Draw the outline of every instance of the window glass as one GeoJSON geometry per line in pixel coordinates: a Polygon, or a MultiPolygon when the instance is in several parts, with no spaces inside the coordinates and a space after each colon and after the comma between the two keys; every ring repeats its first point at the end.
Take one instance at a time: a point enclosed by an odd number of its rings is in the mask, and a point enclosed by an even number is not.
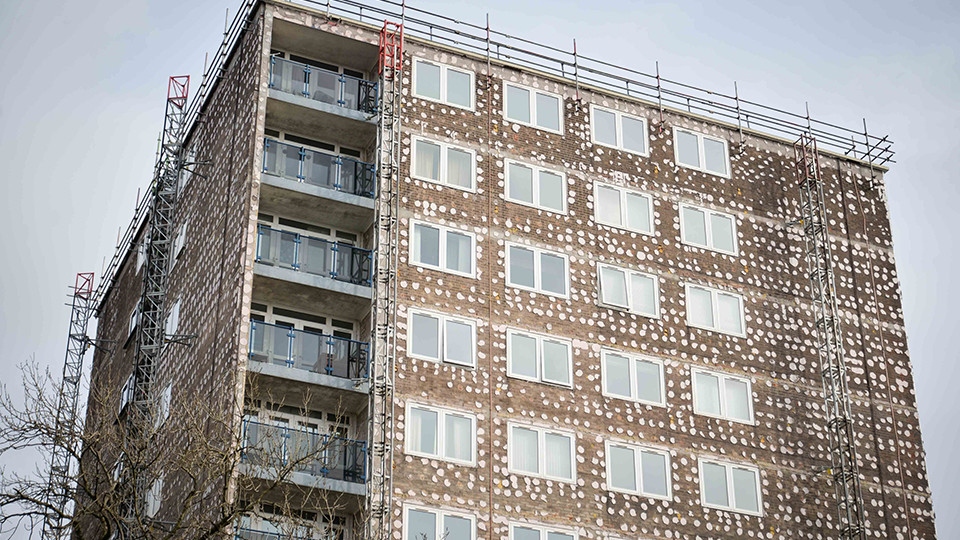
{"type": "Polygon", "coordinates": [[[719,383],[719,378],[713,375],[701,372],[695,372],[694,378],[696,386],[695,390],[696,394],[696,408],[697,412],[716,415],[721,415],[721,405],[719,383]]]}
{"type": "Polygon", "coordinates": [[[603,186],[598,186],[598,202],[597,217],[600,222],[618,226],[622,224],[620,202],[620,191],[611,187],[603,186]]]}
{"type": "Polygon", "coordinates": [[[408,512],[408,519],[407,523],[408,533],[408,540],[436,540],[436,517],[434,513],[411,509],[408,512]]]}
{"type": "Polygon", "coordinates": [[[445,414],[445,457],[465,461],[471,461],[473,458],[473,446],[472,442],[473,432],[472,421],[468,418],[452,414],[445,414]]]}
{"type": "Polygon", "coordinates": [[[623,138],[622,145],[624,149],[639,153],[645,153],[646,133],[644,122],[642,120],[624,116],[621,117],[622,125],[622,134],[623,138]]]}
{"type": "Polygon", "coordinates": [[[474,364],[473,351],[473,343],[474,339],[472,325],[463,322],[452,320],[447,320],[445,340],[447,361],[471,366],[474,364]]]}
{"type": "Polygon", "coordinates": [[[531,123],[530,99],[530,95],[528,90],[510,85],[506,85],[506,95],[507,117],[512,120],[525,123],[531,123]]]}
{"type": "Polygon", "coordinates": [[[561,176],[557,174],[545,171],[540,171],[539,176],[539,204],[544,207],[550,209],[560,212],[564,211],[563,196],[563,180],[561,176]]]}
{"type": "Polygon", "coordinates": [[[724,382],[726,402],[726,415],[733,418],[745,421],[750,421],[750,397],[747,381],[729,378],[725,378],[724,382]]]}
{"type": "Polygon", "coordinates": [[[411,408],[411,423],[409,436],[413,451],[416,452],[434,455],[438,454],[437,441],[438,413],[430,410],[411,408]]]}
{"type": "Polygon", "coordinates": [[[560,132],[559,98],[553,96],[537,92],[536,95],[536,124],[541,127],[560,132]]]}
{"type": "Polygon", "coordinates": [[[447,152],[448,159],[447,164],[447,174],[446,183],[465,188],[472,188],[473,180],[471,172],[472,168],[472,157],[470,153],[466,151],[448,147],[447,152]]]}
{"type": "Polygon", "coordinates": [[[416,94],[420,96],[441,100],[440,85],[440,67],[426,62],[418,61],[416,66],[417,70],[416,77],[416,94]]]}
{"type": "Polygon", "coordinates": [[[632,491],[637,491],[638,487],[636,483],[636,473],[635,454],[632,449],[613,445],[609,445],[609,457],[610,463],[609,471],[610,476],[608,479],[611,487],[632,491]]]}
{"type": "Polygon", "coordinates": [[[702,466],[704,501],[708,504],[720,506],[729,506],[727,484],[725,467],[717,464],[704,462],[702,466]]]}
{"type": "Polygon", "coordinates": [[[465,234],[448,231],[446,234],[446,266],[448,270],[456,271],[466,273],[471,273],[474,254],[471,248],[472,244],[471,237],[465,234]]]}
{"type": "Polygon", "coordinates": [[[524,527],[517,526],[513,528],[513,540],[540,540],[540,532],[537,530],[524,527]]]}
{"type": "Polygon", "coordinates": [[[712,172],[723,175],[727,174],[726,165],[726,157],[725,146],[723,142],[703,137],[704,159],[704,168],[712,172]]]}
{"type": "Polygon", "coordinates": [[[677,147],[677,153],[678,161],[683,165],[700,168],[699,147],[699,143],[697,135],[683,131],[677,131],[676,141],[677,147]]]}
{"type": "Polygon", "coordinates": [[[443,515],[443,531],[445,535],[444,540],[471,540],[473,537],[473,529],[471,520],[463,517],[448,515],[443,515]]]}
{"type": "Polygon", "coordinates": [[[625,272],[611,267],[600,266],[600,275],[602,299],[603,303],[626,307],[628,306],[626,282],[625,272]]]}
{"type": "Polygon", "coordinates": [[[534,252],[529,250],[514,246],[510,246],[510,283],[531,288],[535,287],[534,266],[534,252]]]}
{"type": "Polygon", "coordinates": [[[616,115],[612,112],[594,108],[593,111],[593,117],[594,137],[597,142],[613,146],[617,146],[616,121],[616,115]]]}
{"type": "Polygon", "coordinates": [[[732,217],[713,213],[712,212],[710,217],[711,225],[712,246],[716,249],[731,252],[735,252],[735,237],[732,217]]]}
{"type": "Polygon", "coordinates": [[[666,496],[668,492],[667,479],[667,465],[666,456],[658,453],[645,451],[641,451],[641,465],[643,484],[643,491],[650,494],[666,496]]]}
{"type": "Polygon", "coordinates": [[[718,307],[719,329],[723,331],[738,334],[742,333],[741,312],[740,298],[734,296],[718,293],[716,296],[718,307]]]}
{"type": "Polygon", "coordinates": [[[570,361],[569,348],[565,343],[549,340],[543,340],[542,344],[543,348],[543,380],[565,384],[569,384],[570,380],[570,361]]]}
{"type": "Polygon", "coordinates": [[[537,366],[538,362],[537,357],[537,343],[535,338],[530,336],[514,333],[509,334],[510,346],[510,353],[511,373],[518,376],[533,378],[537,378],[538,374],[537,366]]]}
{"type": "Polygon", "coordinates": [[[630,361],[627,357],[611,353],[607,353],[604,357],[605,364],[606,369],[605,374],[605,386],[607,393],[627,398],[631,398],[630,373],[630,361]]]}
{"type": "Polygon", "coordinates": [[[632,310],[637,312],[656,316],[657,312],[656,303],[656,285],[655,278],[645,275],[635,273],[631,273],[632,310]]]}
{"type": "Polygon", "coordinates": [[[738,509],[754,512],[759,512],[758,495],[757,491],[756,472],[736,467],[732,467],[732,476],[734,492],[734,506],[738,509]]]}
{"type": "Polygon", "coordinates": [[[447,69],[447,101],[453,104],[468,108],[472,107],[472,91],[471,78],[470,74],[451,69],[447,69]]]}
{"type": "Polygon", "coordinates": [[[547,531],[547,540],[573,540],[573,535],[558,532],[554,531],[547,531]]]}
{"type": "Polygon", "coordinates": [[[562,295],[566,295],[566,278],[565,261],[562,257],[545,253],[540,253],[541,269],[540,269],[542,289],[546,292],[550,292],[562,295]]]}
{"type": "Polygon", "coordinates": [[[419,224],[415,224],[414,229],[414,247],[415,261],[430,266],[438,267],[440,263],[440,231],[435,228],[419,224]]]}
{"type": "Polygon", "coordinates": [[[422,140],[415,140],[415,146],[416,158],[414,175],[430,179],[436,181],[440,181],[440,155],[441,149],[439,145],[422,140]]]}
{"type": "Polygon", "coordinates": [[[508,163],[508,182],[509,186],[508,193],[509,198],[531,204],[534,204],[533,187],[533,172],[531,168],[514,163],[508,163]]]}
{"type": "Polygon", "coordinates": [[[714,323],[712,304],[712,299],[710,291],[697,287],[687,287],[688,296],[687,300],[688,318],[691,324],[712,328],[714,323]]]}
{"type": "Polygon", "coordinates": [[[704,212],[700,210],[688,207],[681,207],[681,216],[682,220],[684,241],[694,244],[703,246],[707,246],[706,222],[704,212]]]}
{"type": "Polygon", "coordinates": [[[538,455],[538,433],[530,429],[514,426],[511,430],[511,440],[507,442],[512,445],[512,457],[513,459],[512,468],[518,471],[536,474],[539,474],[538,455]]]}
{"type": "Polygon", "coordinates": [[[626,193],[627,220],[626,227],[645,232],[652,232],[650,213],[650,201],[648,197],[633,193],[626,193]]]}
{"type": "MultiPolygon", "coordinates": [[[[658,363],[638,359],[635,364],[636,374],[637,395],[638,399],[658,403],[662,403],[661,387],[660,381],[661,375],[660,367],[658,363]]],[[[629,377],[624,378],[628,380],[627,384],[629,384],[629,377]]]]}
{"type": "Polygon", "coordinates": [[[571,439],[567,436],[550,433],[544,434],[545,456],[545,474],[549,476],[568,479],[572,479],[571,446],[571,439]]]}
{"type": "Polygon", "coordinates": [[[411,348],[413,354],[430,358],[439,359],[439,324],[436,318],[420,314],[414,313],[411,318],[412,326],[412,344],[411,348]]]}

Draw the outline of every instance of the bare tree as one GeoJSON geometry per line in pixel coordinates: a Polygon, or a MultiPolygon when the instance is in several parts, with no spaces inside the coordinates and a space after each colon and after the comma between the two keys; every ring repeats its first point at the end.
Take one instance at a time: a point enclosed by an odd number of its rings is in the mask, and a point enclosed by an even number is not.
{"type": "Polygon", "coordinates": [[[301,538],[343,538],[344,515],[350,515],[354,530],[362,529],[362,488],[366,463],[365,444],[348,439],[340,428],[343,408],[337,403],[326,411],[324,429],[310,422],[315,395],[306,392],[297,403],[288,403],[258,388],[256,377],[248,375],[245,390],[244,416],[234,407],[193,396],[181,396],[168,402],[158,398],[148,428],[132,437],[124,418],[131,412],[117,401],[119,381],[96,381],[90,389],[86,424],[74,427],[78,447],[70,450],[79,467],[70,474],[75,501],[64,509],[50,506],[47,495],[47,467],[52,446],[63,434],[56,433],[57,379],[31,361],[22,366],[24,401],[19,405],[4,385],[0,390],[0,454],[26,450],[42,457],[34,471],[28,474],[0,471],[0,535],[12,536],[16,530],[37,530],[48,512],[64,518],[76,540],[122,538],[131,530],[148,539],[215,539],[234,534],[256,540],[280,537],[253,531],[257,528],[301,538]],[[141,501],[135,497],[137,484],[149,487],[141,501]],[[284,424],[276,419],[279,414],[302,421],[284,424]],[[353,494],[338,489],[344,485],[354,485],[353,494]]]}

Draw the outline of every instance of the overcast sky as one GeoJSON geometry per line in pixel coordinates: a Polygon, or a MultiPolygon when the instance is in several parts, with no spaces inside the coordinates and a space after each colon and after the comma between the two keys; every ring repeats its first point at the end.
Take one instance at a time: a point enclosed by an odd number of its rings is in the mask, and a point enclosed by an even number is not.
{"type": "MultiPolygon", "coordinates": [[[[807,101],[814,117],[855,128],[865,116],[873,133],[892,136],[897,162],[885,177],[931,487],[940,539],[960,538],[960,461],[954,456],[960,444],[960,370],[956,345],[958,304],[956,206],[960,185],[955,172],[960,124],[959,3],[946,1],[780,2],[674,2],[493,0],[484,2],[409,0],[411,5],[482,25],[486,12],[497,30],[568,49],[576,37],[579,53],[650,73],[658,59],[664,77],[730,93],[736,79],[742,98],[801,113],[807,101]]],[[[114,252],[118,229],[127,227],[138,194],[150,181],[168,76],[190,73],[198,82],[206,50],[212,54],[220,42],[226,8],[235,11],[240,0],[83,0],[0,1],[0,162],[4,192],[0,197],[0,254],[0,380],[16,391],[19,384],[18,364],[32,357],[60,372],[69,320],[67,293],[77,271],[99,271],[114,252]]],[[[31,466],[18,457],[13,466],[31,466]]]]}

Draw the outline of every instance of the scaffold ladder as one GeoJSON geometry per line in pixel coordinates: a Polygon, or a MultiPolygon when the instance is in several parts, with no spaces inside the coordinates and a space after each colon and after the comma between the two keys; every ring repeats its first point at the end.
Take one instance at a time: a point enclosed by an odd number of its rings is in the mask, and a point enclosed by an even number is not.
{"type": "Polygon", "coordinates": [[[374,317],[373,358],[370,375],[370,460],[367,504],[368,520],[367,539],[372,540],[386,540],[390,538],[390,518],[392,479],[392,455],[394,427],[394,369],[397,308],[396,304],[397,288],[396,272],[399,238],[398,215],[399,208],[400,120],[403,43],[403,24],[385,21],[380,34],[379,47],[380,90],[378,133],[376,228],[376,260],[373,313],[374,317]]]}
{"type": "Polygon", "coordinates": [[[128,497],[124,514],[124,538],[140,539],[146,537],[143,517],[145,511],[146,495],[152,484],[151,472],[144,469],[143,464],[150,461],[144,458],[150,450],[149,436],[153,425],[154,378],[156,367],[166,341],[164,315],[175,232],[173,222],[177,200],[178,181],[183,167],[183,141],[185,134],[186,107],[189,89],[189,76],[176,76],[169,79],[164,124],[152,188],[147,235],[145,243],[145,259],[136,346],[133,394],[125,421],[127,433],[128,448],[134,448],[138,459],[133,459],[125,470],[128,482],[128,497]]]}
{"type": "Polygon", "coordinates": [[[73,470],[76,463],[74,457],[78,455],[78,448],[80,423],[78,417],[80,386],[84,356],[91,343],[87,333],[88,324],[95,309],[93,290],[94,273],[78,273],[73,290],[70,323],[65,357],[58,399],[53,445],[51,449],[51,460],[46,497],[46,509],[41,536],[42,540],[64,540],[71,537],[71,523],[68,507],[73,504],[74,486],[73,470]]]}
{"type": "Polygon", "coordinates": [[[805,240],[805,252],[807,261],[816,330],[816,339],[822,379],[831,467],[829,472],[835,489],[839,534],[841,539],[865,539],[863,500],[857,458],[843,343],[836,292],[832,255],[826,223],[825,197],[816,141],[811,134],[803,134],[795,145],[795,168],[800,190],[801,221],[805,240]]]}

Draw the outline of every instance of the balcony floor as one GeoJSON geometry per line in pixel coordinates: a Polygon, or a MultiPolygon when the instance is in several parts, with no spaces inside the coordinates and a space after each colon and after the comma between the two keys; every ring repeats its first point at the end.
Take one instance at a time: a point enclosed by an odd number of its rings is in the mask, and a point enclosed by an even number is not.
{"type": "Polygon", "coordinates": [[[311,409],[335,412],[339,414],[357,414],[366,408],[368,402],[369,382],[340,378],[321,373],[314,373],[299,369],[250,360],[248,364],[248,372],[257,376],[255,393],[259,397],[268,398],[275,403],[282,403],[294,406],[305,406],[311,409]]]}
{"type": "Polygon", "coordinates": [[[254,296],[264,301],[292,309],[308,312],[334,313],[345,319],[352,320],[362,320],[371,310],[372,288],[340,281],[330,278],[255,262],[254,269],[254,296]]]}
{"type": "Polygon", "coordinates": [[[374,203],[372,199],[291,180],[269,174],[263,172],[262,176],[260,212],[281,216],[306,222],[335,227],[339,229],[363,234],[372,224],[374,219],[374,203]]]}
{"type": "Polygon", "coordinates": [[[266,121],[267,127],[295,133],[300,133],[329,141],[335,141],[344,146],[361,149],[372,148],[376,141],[376,115],[325,103],[300,96],[283,92],[273,87],[269,92],[266,121]]]}

